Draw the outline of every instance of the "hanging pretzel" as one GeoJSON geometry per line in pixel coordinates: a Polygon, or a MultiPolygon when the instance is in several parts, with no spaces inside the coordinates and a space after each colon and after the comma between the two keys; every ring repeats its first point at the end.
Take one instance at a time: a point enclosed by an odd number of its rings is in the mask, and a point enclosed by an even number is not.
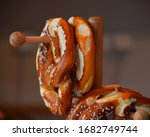
{"type": "Polygon", "coordinates": [[[41,95],[43,98],[47,107],[51,110],[51,112],[57,115],[61,115],[65,114],[70,107],[71,99],[72,82],[69,75],[69,71],[71,70],[74,64],[75,60],[75,49],[73,33],[71,26],[69,25],[65,19],[61,18],[54,18],[56,19],[51,19],[47,21],[42,33],[41,36],[48,36],[51,41],[51,43],[42,43],[39,45],[36,60],[37,69],[39,78],[41,95]]]}
{"type": "Polygon", "coordinates": [[[36,66],[38,73],[40,88],[41,95],[46,105],[51,111],[54,115],[62,115],[70,110],[69,114],[66,119],[99,119],[97,120],[104,119],[150,119],[150,99],[142,96],[142,95],[134,91],[129,89],[123,88],[117,85],[107,86],[91,91],[90,90],[93,82],[95,70],[95,51],[94,40],[92,32],[89,25],[80,17],[71,17],[68,22],[73,25],[74,30],[74,34],[71,26],[63,18],[59,18],[51,19],[47,21],[42,33],[41,36],[25,36],[19,32],[14,32],[10,37],[10,43],[15,47],[20,47],[25,42],[33,43],[33,42],[37,43],[42,42],[39,45],[36,60],[36,66]],[[71,81],[76,77],[75,84],[71,81]],[[75,104],[70,111],[72,101],[72,104],[75,104]],[[74,89],[75,93],[71,93],[73,87],[74,89]],[[75,42],[73,37],[75,33],[75,42]],[[77,67],[73,67],[75,62],[76,66],[77,67]],[[73,72],[70,76],[70,71],[73,72]],[[74,72],[77,72],[75,77],[74,72]],[[84,93],[89,92],[89,93],[85,95],[84,93]],[[76,49],[74,43],[75,43],[76,42],[76,49]],[[76,55],[76,61],[74,60],[76,55]],[[74,52],[77,49],[76,53],[74,52]]]}
{"type": "Polygon", "coordinates": [[[132,90],[123,88],[119,86],[115,85],[111,86],[105,86],[99,89],[94,90],[89,93],[78,102],[70,112],[67,118],[67,119],[76,120],[82,120],[80,119],[87,120],[99,120],[104,119],[102,120],[113,119],[130,119],[134,118],[132,116],[136,111],[140,111],[139,110],[144,112],[145,116],[143,119],[150,119],[150,99],[147,98],[142,96],[142,95],[132,90]]]}
{"type": "Polygon", "coordinates": [[[79,96],[87,92],[91,89],[93,82],[94,78],[95,66],[95,50],[94,39],[92,31],[90,27],[84,19],[80,17],[72,17],[69,19],[69,23],[73,26],[75,35],[76,45],[77,49],[76,56],[76,65],[77,69],[76,74],[76,80],[75,84],[74,89],[77,95],[78,96],[79,96]]]}

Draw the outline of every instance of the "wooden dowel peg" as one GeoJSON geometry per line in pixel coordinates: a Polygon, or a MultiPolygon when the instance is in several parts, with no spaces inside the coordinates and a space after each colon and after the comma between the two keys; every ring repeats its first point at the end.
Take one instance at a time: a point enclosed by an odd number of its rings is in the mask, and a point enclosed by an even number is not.
{"type": "Polygon", "coordinates": [[[103,66],[103,18],[99,16],[95,16],[91,17],[88,19],[89,23],[91,26],[93,30],[95,39],[95,42],[96,46],[95,44],[96,58],[96,68],[94,84],[94,88],[98,88],[102,86],[102,72],[103,68],[102,70],[103,66]]]}
{"type": "Polygon", "coordinates": [[[136,112],[131,114],[130,117],[134,120],[150,120],[150,117],[149,113],[143,110],[137,110],[136,112]]]}
{"type": "Polygon", "coordinates": [[[14,47],[20,47],[25,43],[41,43],[39,42],[45,43],[49,43],[50,42],[50,38],[46,36],[25,36],[23,33],[19,32],[14,32],[10,35],[9,40],[10,44],[14,47]]]}

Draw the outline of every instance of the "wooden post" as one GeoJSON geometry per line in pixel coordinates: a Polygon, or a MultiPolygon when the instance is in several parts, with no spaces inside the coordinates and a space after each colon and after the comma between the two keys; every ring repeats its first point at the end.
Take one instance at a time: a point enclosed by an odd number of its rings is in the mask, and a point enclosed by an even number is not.
{"type": "Polygon", "coordinates": [[[92,17],[91,17],[88,19],[89,23],[91,26],[93,30],[95,39],[95,43],[96,59],[96,69],[95,74],[94,87],[92,88],[96,89],[94,88],[98,88],[102,86],[102,80],[103,64],[103,18],[98,16],[94,16],[92,17]]]}

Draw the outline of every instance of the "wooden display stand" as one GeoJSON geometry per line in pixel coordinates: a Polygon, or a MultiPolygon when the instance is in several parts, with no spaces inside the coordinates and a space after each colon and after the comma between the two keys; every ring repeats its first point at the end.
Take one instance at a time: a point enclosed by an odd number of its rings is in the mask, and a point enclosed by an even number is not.
{"type": "MultiPolygon", "coordinates": [[[[88,19],[88,21],[93,31],[95,40],[95,44],[96,58],[96,66],[95,77],[93,87],[93,89],[96,89],[101,87],[103,83],[102,82],[102,78],[103,58],[103,18],[98,16],[93,16],[88,19]]],[[[10,44],[14,47],[21,47],[25,42],[32,43],[46,43],[50,42],[50,41],[49,37],[45,36],[26,36],[19,32],[16,32],[12,33],[9,40],[10,40],[10,44]]],[[[143,110],[139,110],[135,112],[131,117],[136,120],[143,119],[147,119],[149,118],[149,114],[145,111],[143,110]]]]}
{"type": "MultiPolygon", "coordinates": [[[[88,21],[93,30],[94,35],[95,39],[95,43],[96,59],[96,65],[95,78],[93,86],[94,89],[102,86],[102,73],[103,63],[102,59],[103,53],[103,18],[99,16],[93,16],[89,18],[88,21]]],[[[50,41],[49,37],[45,36],[26,36],[20,32],[15,32],[10,35],[10,40],[9,38],[10,44],[14,47],[21,47],[25,42],[30,43],[41,43],[39,42],[45,43],[50,42],[50,41]]]]}

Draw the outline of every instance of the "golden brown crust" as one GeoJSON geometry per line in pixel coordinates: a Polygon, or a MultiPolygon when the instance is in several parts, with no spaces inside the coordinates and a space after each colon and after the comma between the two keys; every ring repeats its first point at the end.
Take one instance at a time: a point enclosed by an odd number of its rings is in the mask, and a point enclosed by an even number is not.
{"type": "Polygon", "coordinates": [[[78,92],[81,94],[83,94],[87,92],[91,89],[93,83],[95,70],[95,46],[93,34],[91,29],[87,22],[82,18],[80,17],[72,17],[69,19],[69,23],[74,27],[75,39],[76,39],[77,53],[77,58],[76,62],[77,70],[76,74],[77,76],[75,87],[76,92],[78,92]]]}
{"type": "MultiPolygon", "coordinates": [[[[53,75],[55,76],[52,80],[52,84],[56,86],[60,83],[64,76],[66,74],[71,70],[74,64],[75,60],[75,52],[74,37],[72,28],[65,19],[61,19],[59,23],[59,26],[61,26],[64,32],[66,43],[66,48],[64,52],[64,55],[60,58],[61,55],[59,53],[59,56],[60,60],[56,66],[56,69],[53,75]]],[[[57,44],[55,44],[53,39],[55,38],[56,40],[56,38],[50,35],[53,43],[54,43],[54,47],[58,46],[58,42],[57,44]]],[[[60,41],[61,37],[58,37],[59,41],[60,41]]],[[[59,51],[56,48],[54,49],[57,51],[59,51]]]]}
{"type": "Polygon", "coordinates": [[[70,107],[71,103],[71,95],[72,83],[70,79],[69,80],[69,76],[67,79],[63,81],[63,84],[62,82],[60,87],[59,85],[58,92],[56,89],[49,91],[45,91],[43,95],[43,97],[46,101],[50,103],[49,107],[48,107],[53,114],[58,115],[63,115],[67,112],[70,107]]]}
{"type": "Polygon", "coordinates": [[[38,74],[40,85],[41,95],[44,99],[45,103],[52,113],[58,115],[62,115],[66,113],[70,107],[71,103],[71,98],[72,82],[69,75],[69,72],[72,68],[74,64],[75,60],[75,49],[73,31],[70,25],[65,19],[61,18],[54,18],[56,19],[51,19],[47,21],[46,25],[41,35],[45,35],[50,37],[51,41],[51,43],[42,43],[40,44],[38,49],[36,61],[38,74]]]}
{"type": "Polygon", "coordinates": [[[71,120],[75,120],[84,119],[88,120],[113,119],[130,119],[129,115],[137,110],[142,108],[149,112],[150,114],[150,99],[147,98],[138,93],[138,92],[115,85],[113,86],[103,86],[102,88],[94,90],[89,93],[84,97],[74,106],[68,115],[66,119],[71,120]]]}

